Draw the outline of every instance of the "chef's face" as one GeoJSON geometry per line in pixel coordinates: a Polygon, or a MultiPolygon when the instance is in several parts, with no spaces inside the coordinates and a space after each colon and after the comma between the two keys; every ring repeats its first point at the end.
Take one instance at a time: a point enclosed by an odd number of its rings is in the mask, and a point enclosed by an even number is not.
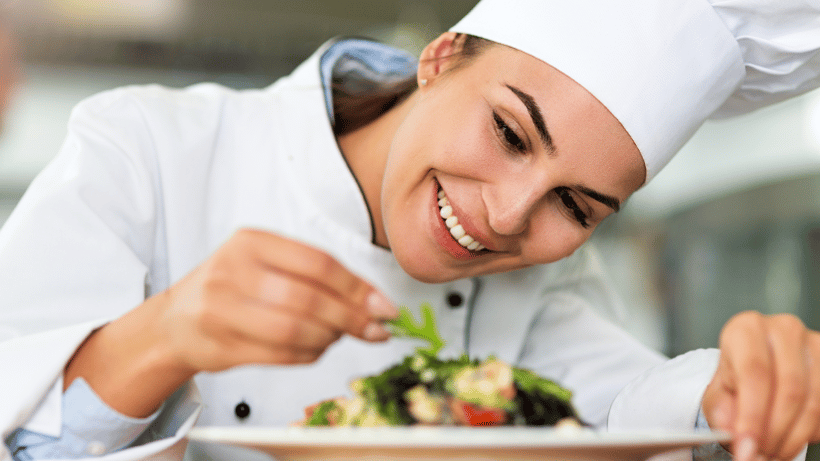
{"type": "Polygon", "coordinates": [[[387,244],[407,273],[424,282],[442,282],[470,276],[507,271],[542,263],[553,262],[572,254],[591,234],[597,225],[614,211],[645,181],[645,167],[637,147],[615,117],[580,85],[552,67],[520,51],[494,44],[466,64],[448,72],[453,63],[454,34],[445,34],[424,49],[419,70],[419,79],[425,79],[394,139],[387,161],[380,200],[387,244]]]}

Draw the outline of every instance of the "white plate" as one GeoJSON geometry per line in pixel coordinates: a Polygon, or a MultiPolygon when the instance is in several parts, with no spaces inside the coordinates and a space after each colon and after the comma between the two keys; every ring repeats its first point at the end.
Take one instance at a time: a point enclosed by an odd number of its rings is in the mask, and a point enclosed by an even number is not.
{"type": "Polygon", "coordinates": [[[545,459],[554,460],[639,460],[671,450],[691,447],[708,443],[730,441],[729,434],[716,432],[693,432],[681,433],[657,432],[601,433],[585,429],[572,432],[558,431],[548,428],[518,427],[485,428],[439,427],[332,428],[312,427],[232,427],[195,427],[187,436],[192,440],[235,445],[264,451],[280,461],[337,460],[490,460],[497,461],[545,459]]]}

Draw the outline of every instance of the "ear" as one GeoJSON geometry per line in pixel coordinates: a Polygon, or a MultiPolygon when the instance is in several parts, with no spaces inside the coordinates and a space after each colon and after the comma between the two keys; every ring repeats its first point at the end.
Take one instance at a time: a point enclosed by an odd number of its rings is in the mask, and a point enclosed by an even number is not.
{"type": "Polygon", "coordinates": [[[428,84],[434,81],[449,66],[452,61],[450,57],[454,55],[458,50],[456,42],[457,33],[453,32],[445,32],[429,44],[422,50],[419,60],[417,76],[420,87],[425,86],[421,84],[423,80],[428,84]]]}

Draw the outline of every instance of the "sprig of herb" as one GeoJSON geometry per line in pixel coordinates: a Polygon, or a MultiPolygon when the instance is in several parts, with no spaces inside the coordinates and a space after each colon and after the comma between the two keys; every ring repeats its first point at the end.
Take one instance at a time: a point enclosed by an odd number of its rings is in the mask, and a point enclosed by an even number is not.
{"type": "Polygon", "coordinates": [[[329,414],[338,408],[338,406],[336,402],[332,400],[328,400],[321,403],[315,408],[312,414],[304,424],[308,426],[325,426],[332,425],[329,419],[329,414]]]}
{"type": "Polygon", "coordinates": [[[419,348],[418,351],[434,356],[444,347],[444,341],[438,331],[434,314],[430,303],[423,303],[420,308],[422,317],[422,322],[417,322],[412,314],[407,307],[403,306],[399,309],[399,316],[395,319],[387,322],[391,329],[394,336],[404,337],[422,340],[428,343],[428,347],[424,348],[419,348]]]}
{"type": "Polygon", "coordinates": [[[513,368],[513,379],[521,390],[529,393],[539,391],[546,395],[552,395],[567,403],[571,402],[572,396],[572,392],[553,381],[542,377],[530,370],[519,368],[513,368]]]}

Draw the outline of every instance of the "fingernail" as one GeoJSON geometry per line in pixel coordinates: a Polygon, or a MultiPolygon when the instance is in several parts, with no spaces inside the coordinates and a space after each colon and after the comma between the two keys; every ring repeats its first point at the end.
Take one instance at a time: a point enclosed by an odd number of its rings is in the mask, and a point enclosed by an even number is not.
{"type": "Polygon", "coordinates": [[[735,457],[737,461],[754,461],[755,457],[757,453],[757,445],[754,439],[750,437],[743,437],[737,444],[736,452],[735,457]]]}
{"type": "Polygon", "coordinates": [[[364,338],[370,341],[382,341],[388,339],[390,336],[390,332],[381,324],[377,322],[372,322],[366,326],[363,334],[364,338]]]}
{"type": "Polygon", "coordinates": [[[366,302],[366,306],[371,315],[380,319],[386,319],[395,318],[398,314],[397,309],[389,299],[377,291],[372,291],[368,296],[366,302]]]}

